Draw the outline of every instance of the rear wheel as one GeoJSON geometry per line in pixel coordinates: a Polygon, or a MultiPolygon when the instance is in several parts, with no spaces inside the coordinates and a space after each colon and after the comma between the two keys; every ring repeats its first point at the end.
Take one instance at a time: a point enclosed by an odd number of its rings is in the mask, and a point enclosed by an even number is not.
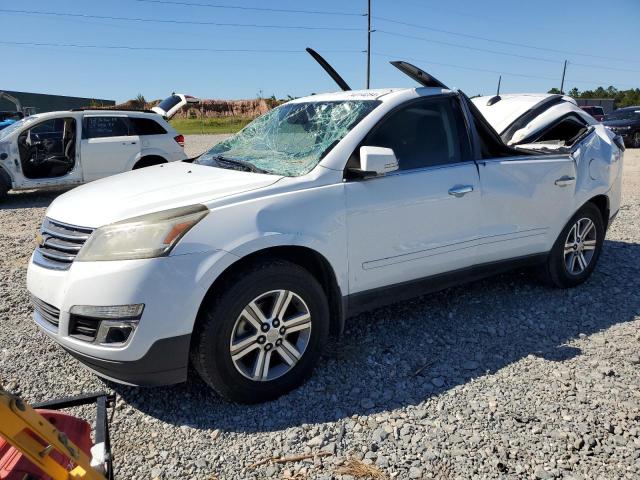
{"type": "Polygon", "coordinates": [[[281,261],[270,261],[238,272],[226,283],[227,287],[203,306],[192,344],[192,360],[199,376],[222,396],[230,400],[246,403],[254,403],[275,398],[296,387],[308,377],[320,354],[329,332],[329,317],[327,301],[321,286],[308,271],[292,263],[281,261]]]}
{"type": "Polygon", "coordinates": [[[633,138],[633,147],[638,148],[640,148],[640,131],[638,131],[634,133],[633,138]]]}
{"type": "Polygon", "coordinates": [[[554,285],[561,288],[569,288],[583,283],[592,273],[598,260],[604,240],[605,233],[604,224],[600,211],[595,205],[588,203],[575,214],[565,227],[558,237],[550,254],[547,265],[547,279],[554,285]]]}

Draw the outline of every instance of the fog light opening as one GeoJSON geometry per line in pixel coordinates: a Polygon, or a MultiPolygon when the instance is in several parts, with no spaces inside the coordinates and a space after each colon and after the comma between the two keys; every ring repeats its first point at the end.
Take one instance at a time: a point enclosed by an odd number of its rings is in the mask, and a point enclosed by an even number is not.
{"type": "Polygon", "coordinates": [[[100,322],[100,326],[96,338],[96,342],[102,345],[117,346],[126,344],[130,339],[138,324],[138,320],[120,321],[104,320],[100,322]]]}
{"type": "Polygon", "coordinates": [[[116,343],[125,343],[129,337],[132,331],[132,327],[113,327],[108,330],[104,343],[111,344],[116,343]]]}

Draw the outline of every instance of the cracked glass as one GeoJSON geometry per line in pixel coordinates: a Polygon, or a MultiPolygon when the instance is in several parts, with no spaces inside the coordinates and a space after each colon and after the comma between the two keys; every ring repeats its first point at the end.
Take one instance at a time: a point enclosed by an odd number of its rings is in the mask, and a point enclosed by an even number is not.
{"type": "Polygon", "coordinates": [[[374,100],[346,100],[338,101],[291,103],[282,105],[257,118],[238,133],[216,145],[197,159],[194,163],[204,165],[288,176],[299,176],[310,172],[348,132],[381,103],[374,100]]]}

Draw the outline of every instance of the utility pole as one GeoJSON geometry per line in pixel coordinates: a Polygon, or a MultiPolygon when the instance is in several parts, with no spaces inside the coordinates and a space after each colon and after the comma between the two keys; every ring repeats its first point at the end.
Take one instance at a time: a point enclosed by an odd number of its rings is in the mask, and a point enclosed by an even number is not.
{"type": "Polygon", "coordinates": [[[500,74],[497,88],[497,91],[496,96],[499,96],[500,92],[501,80],[501,76],[500,74]]]}
{"type": "Polygon", "coordinates": [[[561,94],[564,94],[563,88],[564,86],[565,75],[567,66],[567,60],[565,60],[564,63],[560,90],[561,94]]]}
{"type": "Polygon", "coordinates": [[[366,82],[366,88],[369,89],[370,87],[370,78],[371,56],[371,0],[368,0],[367,26],[367,59],[366,82]]]}

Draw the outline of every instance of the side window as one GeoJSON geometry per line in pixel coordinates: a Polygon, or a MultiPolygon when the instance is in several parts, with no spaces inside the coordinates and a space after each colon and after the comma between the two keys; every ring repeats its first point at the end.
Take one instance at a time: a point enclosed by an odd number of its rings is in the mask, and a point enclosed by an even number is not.
{"type": "Polygon", "coordinates": [[[47,120],[34,126],[30,130],[32,134],[39,134],[37,135],[47,134],[49,135],[57,133],[62,134],[64,127],[64,118],[57,118],[55,119],[47,120]]]}
{"type": "Polygon", "coordinates": [[[429,98],[414,102],[394,112],[380,123],[369,135],[364,144],[370,146],[386,147],[393,149],[398,159],[400,170],[407,170],[455,163],[471,159],[471,151],[468,134],[458,99],[451,97],[440,97],[438,98],[429,98]]]}
{"type": "Polygon", "coordinates": [[[129,117],[129,121],[132,128],[134,134],[143,136],[145,135],[149,135],[166,134],[167,132],[160,124],[153,120],[149,118],[129,117]]]}
{"type": "Polygon", "coordinates": [[[129,131],[129,123],[127,117],[92,116],[84,118],[84,138],[100,138],[125,136],[132,135],[129,131]]]}

